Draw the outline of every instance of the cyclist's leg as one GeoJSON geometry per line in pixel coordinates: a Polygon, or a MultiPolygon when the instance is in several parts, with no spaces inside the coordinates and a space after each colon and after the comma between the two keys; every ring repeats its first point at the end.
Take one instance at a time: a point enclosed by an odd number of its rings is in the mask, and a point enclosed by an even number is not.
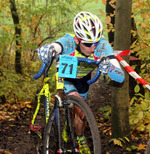
{"type": "MultiPolygon", "coordinates": [[[[75,131],[77,136],[77,140],[79,144],[80,151],[81,153],[90,154],[90,150],[87,143],[86,144],[86,139],[84,135],[84,133],[86,121],[85,115],[81,108],[76,105],[74,105],[74,112],[75,116],[74,119],[74,123],[75,131]]],[[[78,93],[76,88],[75,88],[74,84],[70,82],[66,82],[65,89],[69,96],[70,95],[76,96],[82,100],[86,98],[88,92],[80,94],[78,93]]],[[[66,133],[64,130],[64,135],[65,137],[66,133]]]]}
{"type": "MultiPolygon", "coordinates": [[[[74,121],[75,131],[77,136],[77,140],[79,145],[80,153],[83,154],[91,154],[90,150],[91,151],[89,147],[86,139],[84,135],[85,127],[87,121],[86,118],[84,111],[79,107],[76,105],[74,105],[75,115],[74,121]]],[[[83,98],[87,98],[86,97],[87,92],[84,96],[83,93],[81,96],[79,93],[75,92],[72,92],[67,95],[73,95],[78,97],[83,100],[83,98]]]]}
{"type": "Polygon", "coordinates": [[[99,133],[96,121],[92,112],[89,107],[84,101],[84,100],[72,95],[69,95],[68,98],[69,98],[68,102],[71,104],[72,108],[70,106],[70,110],[72,114],[73,115],[75,115],[75,117],[73,116],[72,123],[72,127],[73,126],[76,133],[77,140],[79,145],[79,149],[81,154],[91,154],[95,153],[95,154],[99,153],[100,154],[101,152],[101,147],[99,133]],[[75,126],[74,127],[74,122],[75,122],[75,126]],[[95,151],[93,150],[94,148],[95,150],[95,151]],[[78,110],[78,114],[77,112],[78,110]]]}
{"type": "MultiPolygon", "coordinates": [[[[80,79],[76,79],[67,81],[64,82],[65,88],[65,93],[67,93],[69,95],[73,95],[78,97],[84,100],[86,99],[88,92],[88,88],[89,88],[88,84],[85,84],[90,77],[89,75],[88,77],[80,79]],[[79,89],[80,93],[78,91],[79,89]],[[85,85],[82,85],[83,84],[85,85]]],[[[85,120],[84,122],[82,119],[84,117],[84,113],[82,113],[81,109],[76,106],[75,107],[75,127],[77,135],[82,136],[82,135],[84,131],[85,120]],[[82,114],[82,118],[81,116],[82,114]]]]}
{"type": "MultiPolygon", "coordinates": [[[[84,98],[78,93],[76,88],[73,82],[67,81],[64,82],[65,88],[65,93],[69,95],[73,95],[78,97],[82,99],[84,98]]],[[[76,110],[75,117],[75,124],[76,132],[78,135],[82,135],[84,130],[84,124],[82,120],[80,118],[77,113],[80,112],[77,106],[75,106],[75,112],[76,110]]]]}
{"type": "MultiPolygon", "coordinates": [[[[78,136],[82,136],[84,132],[84,129],[86,121],[84,120],[83,122],[82,118],[83,119],[85,115],[84,114],[78,106],[74,106],[75,110],[75,119],[74,120],[76,133],[78,136]]],[[[83,95],[81,95],[77,92],[72,92],[67,95],[73,95],[78,97],[82,99],[83,99],[83,95]]]]}

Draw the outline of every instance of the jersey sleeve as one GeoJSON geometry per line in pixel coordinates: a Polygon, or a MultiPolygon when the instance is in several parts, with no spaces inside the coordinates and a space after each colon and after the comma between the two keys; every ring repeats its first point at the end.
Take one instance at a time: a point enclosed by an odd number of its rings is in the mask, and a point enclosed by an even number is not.
{"type": "Polygon", "coordinates": [[[62,37],[55,41],[57,43],[61,44],[62,48],[63,48],[62,53],[63,54],[68,54],[72,53],[75,49],[75,43],[72,35],[68,34],[66,34],[66,35],[62,37]]]}
{"type": "Polygon", "coordinates": [[[95,56],[99,58],[102,56],[106,57],[112,55],[114,55],[113,50],[111,46],[108,42],[109,41],[107,41],[103,38],[101,38],[101,40],[96,48],[94,52],[95,56]]]}

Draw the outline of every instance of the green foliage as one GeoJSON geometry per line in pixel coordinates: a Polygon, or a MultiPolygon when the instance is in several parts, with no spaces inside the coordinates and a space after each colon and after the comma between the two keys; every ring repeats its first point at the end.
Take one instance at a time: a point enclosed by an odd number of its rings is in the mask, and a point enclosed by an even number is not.
{"type": "Polygon", "coordinates": [[[111,107],[107,105],[108,106],[102,107],[98,110],[102,111],[105,119],[110,119],[111,117],[111,107]]]}
{"type": "MultiPolygon", "coordinates": [[[[67,32],[73,31],[72,30],[72,25],[73,19],[75,15],[81,8],[85,4],[90,0],[83,1],[83,2],[78,0],[76,1],[71,0],[63,1],[59,0],[53,1],[45,1],[21,0],[22,1],[15,0],[16,4],[17,12],[19,16],[19,25],[17,25],[17,26],[21,27],[22,33],[22,42],[20,42],[23,50],[22,49],[23,54],[30,54],[31,59],[33,55],[33,51],[39,46],[46,43],[47,42],[52,42],[57,38],[63,35],[67,32]]],[[[0,53],[4,54],[6,48],[10,47],[10,49],[15,49],[15,47],[13,43],[15,41],[14,34],[14,28],[16,25],[13,25],[13,21],[11,16],[10,5],[9,0],[5,0],[7,1],[1,1],[0,3],[1,13],[0,17],[1,21],[0,30],[0,41],[2,45],[1,48],[0,53]]]]}
{"type": "Polygon", "coordinates": [[[133,151],[137,149],[138,148],[134,145],[130,145],[132,146],[126,148],[127,151],[133,151]]]}
{"type": "Polygon", "coordinates": [[[130,142],[130,140],[126,137],[122,138],[115,139],[117,138],[113,138],[108,142],[113,142],[113,144],[119,146],[119,147],[123,147],[123,144],[127,143],[125,142],[130,142]]]}
{"type": "Polygon", "coordinates": [[[139,93],[140,87],[137,85],[134,90],[136,94],[135,95],[131,100],[130,103],[129,114],[130,112],[130,123],[132,130],[136,130],[135,129],[141,132],[147,131],[150,135],[150,98],[149,91],[146,91],[144,97],[143,95],[139,93]]]}
{"type": "Polygon", "coordinates": [[[149,10],[150,6],[150,2],[148,0],[142,1],[143,0],[136,1],[134,0],[133,3],[133,9],[132,7],[133,12],[133,16],[135,20],[137,29],[136,33],[135,31],[134,33],[138,35],[138,40],[132,44],[132,47],[130,47],[134,49],[130,52],[137,52],[137,57],[138,55],[141,60],[141,64],[142,63],[140,70],[141,68],[141,74],[140,74],[144,80],[148,83],[150,83],[150,62],[149,64],[150,58],[150,39],[150,18],[149,20],[150,12],[149,10]]]}
{"type": "Polygon", "coordinates": [[[40,83],[38,82],[40,81],[33,81],[33,79],[29,76],[26,75],[28,74],[25,74],[22,76],[18,74],[15,73],[13,69],[7,69],[4,67],[2,68],[0,68],[1,73],[0,80],[0,96],[4,95],[7,101],[11,102],[9,103],[14,103],[20,101],[31,100],[31,102],[34,98],[34,95],[36,90],[40,83]]]}
{"type": "Polygon", "coordinates": [[[1,64],[0,69],[0,96],[5,96],[6,100],[11,102],[12,103],[25,100],[31,100],[31,102],[34,98],[35,91],[37,90],[37,87],[39,87],[41,82],[41,80],[36,81],[31,77],[39,70],[40,66],[39,61],[29,63],[28,58],[25,59],[24,64],[25,67],[23,68],[24,72],[24,75],[16,74],[13,61],[15,55],[13,53],[5,52],[8,54],[3,56],[4,60],[5,60],[4,63],[1,64]],[[6,62],[7,60],[7,64],[6,62]]]}

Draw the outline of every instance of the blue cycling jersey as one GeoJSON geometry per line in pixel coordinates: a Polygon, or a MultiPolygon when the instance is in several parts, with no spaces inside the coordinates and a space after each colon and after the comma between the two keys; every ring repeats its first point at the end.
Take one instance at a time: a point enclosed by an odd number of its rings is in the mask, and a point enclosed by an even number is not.
{"type": "MultiPolygon", "coordinates": [[[[56,42],[61,44],[63,48],[63,50],[61,54],[65,54],[78,57],[85,57],[86,59],[87,57],[82,54],[78,51],[76,49],[76,45],[74,40],[73,35],[68,34],[62,37],[57,40],[56,41],[56,42]]],[[[114,55],[113,50],[108,42],[103,38],[102,37],[99,43],[96,47],[94,51],[94,53],[93,53],[88,57],[89,59],[93,59],[96,60],[100,58],[102,56],[106,57],[109,56],[114,55]]],[[[95,69],[96,66],[92,64],[90,64],[80,63],[77,70],[77,78],[85,76],[95,69]]]]}
{"type": "MultiPolygon", "coordinates": [[[[103,38],[102,37],[99,43],[96,47],[93,55],[92,55],[88,58],[94,58],[96,61],[100,56],[104,55],[106,57],[112,55],[114,55],[113,50],[108,42],[103,38]]],[[[75,53],[76,48],[74,47],[76,47],[75,42],[73,36],[74,35],[66,34],[66,35],[62,37],[55,41],[58,42],[63,46],[63,49],[62,54],[65,54],[74,55],[75,53]]]]}

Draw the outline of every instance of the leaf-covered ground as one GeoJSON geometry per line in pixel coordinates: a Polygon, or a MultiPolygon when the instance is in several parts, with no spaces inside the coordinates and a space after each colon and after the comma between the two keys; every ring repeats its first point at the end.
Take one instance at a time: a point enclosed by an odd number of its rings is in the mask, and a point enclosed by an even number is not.
{"type": "MultiPolygon", "coordinates": [[[[31,102],[20,102],[12,105],[12,103],[10,106],[10,102],[8,102],[4,104],[2,102],[0,105],[0,154],[33,154],[34,148],[34,144],[33,139],[30,134],[30,128],[29,130],[30,120],[30,114],[32,109],[33,103],[31,102]]],[[[109,119],[107,114],[105,114],[108,108],[107,106],[110,106],[111,102],[111,98],[110,87],[109,83],[105,83],[101,81],[97,81],[95,84],[90,87],[90,89],[87,101],[95,114],[102,141],[102,153],[105,154],[144,154],[144,153],[148,139],[144,133],[138,132],[135,131],[132,135],[133,140],[131,144],[129,144],[129,146],[125,148],[124,147],[114,146],[114,144],[110,143],[111,137],[111,120],[109,119]],[[98,109],[101,108],[101,110],[98,109]],[[125,149],[128,148],[128,150],[125,149]]]]}

